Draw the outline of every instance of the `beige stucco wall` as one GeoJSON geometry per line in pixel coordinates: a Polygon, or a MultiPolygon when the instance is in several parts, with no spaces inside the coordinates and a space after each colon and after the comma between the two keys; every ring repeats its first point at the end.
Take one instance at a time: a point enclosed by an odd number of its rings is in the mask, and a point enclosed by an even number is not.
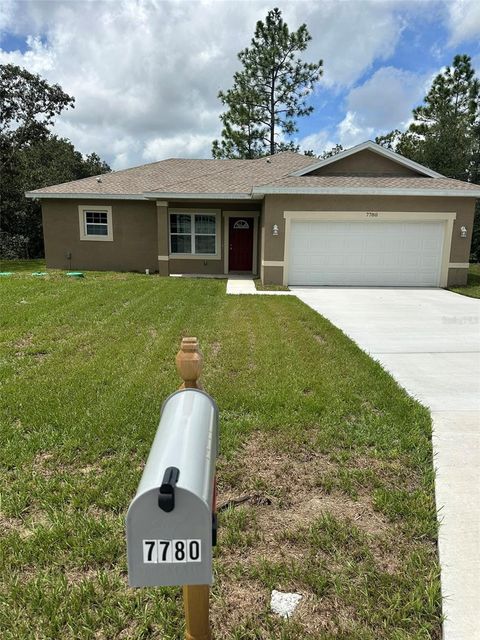
{"type": "MultiPolygon", "coordinates": [[[[267,263],[272,262],[282,262],[284,258],[285,228],[284,211],[384,211],[407,212],[415,211],[434,212],[456,212],[456,218],[453,228],[450,263],[468,263],[472,234],[475,199],[471,198],[409,197],[364,196],[268,195],[265,198],[263,222],[265,229],[263,237],[262,261],[267,263]],[[467,238],[460,238],[460,229],[463,224],[468,230],[467,238]],[[271,234],[274,223],[278,225],[280,230],[279,236],[275,237],[271,234]]],[[[283,280],[283,268],[265,267],[264,276],[265,283],[281,284],[283,280]]],[[[456,269],[451,276],[466,282],[468,269],[456,269]]]]}
{"type": "MultiPolygon", "coordinates": [[[[224,274],[224,244],[225,222],[223,212],[232,211],[245,212],[262,210],[259,220],[258,267],[264,282],[279,283],[283,282],[283,266],[268,263],[282,262],[284,258],[285,226],[283,211],[414,211],[455,212],[457,217],[454,223],[450,259],[451,264],[468,263],[473,223],[475,199],[453,198],[353,196],[268,196],[263,203],[227,202],[179,202],[158,206],[152,201],[117,201],[47,200],[42,203],[47,268],[71,268],[66,253],[72,253],[71,269],[141,271],[146,268],[164,274],[181,273],[224,274]],[[220,259],[182,259],[158,260],[158,256],[168,256],[168,210],[179,208],[194,211],[205,209],[221,209],[220,259]],[[112,207],[113,242],[80,240],[78,209],[78,205],[107,205],[112,207]],[[460,227],[467,226],[468,234],[466,239],[460,238],[460,227]],[[272,236],[272,230],[274,223],[279,226],[279,236],[272,236]]],[[[449,271],[448,282],[458,284],[466,283],[467,269],[452,267],[449,271]]]]}
{"type": "Polygon", "coordinates": [[[152,272],[157,270],[157,229],[156,208],[154,202],[138,201],[51,200],[42,202],[42,211],[46,261],[48,268],[70,269],[70,262],[65,255],[70,251],[72,255],[71,269],[134,271],[143,271],[148,267],[152,272]],[[78,205],[94,206],[95,204],[112,206],[113,241],[80,240],[78,205]]]}
{"type": "Polygon", "coordinates": [[[246,212],[259,211],[261,202],[172,202],[168,203],[151,201],[66,200],[43,200],[42,207],[46,262],[48,268],[70,269],[70,262],[65,255],[70,251],[72,255],[71,268],[90,270],[143,271],[147,268],[152,272],[158,271],[163,276],[171,273],[204,274],[224,274],[224,244],[225,220],[222,212],[246,212]],[[221,259],[202,258],[198,259],[182,258],[161,259],[169,256],[168,214],[171,209],[180,209],[193,212],[208,209],[221,211],[219,246],[221,259]],[[113,241],[80,240],[78,205],[104,205],[112,207],[113,241]]]}
{"type": "Polygon", "coordinates": [[[448,287],[465,285],[467,281],[468,270],[456,268],[450,268],[448,275],[448,287]]]}
{"type": "Polygon", "coordinates": [[[369,150],[365,150],[336,161],[312,172],[308,175],[379,175],[412,176],[418,176],[419,174],[411,169],[369,150]]]}

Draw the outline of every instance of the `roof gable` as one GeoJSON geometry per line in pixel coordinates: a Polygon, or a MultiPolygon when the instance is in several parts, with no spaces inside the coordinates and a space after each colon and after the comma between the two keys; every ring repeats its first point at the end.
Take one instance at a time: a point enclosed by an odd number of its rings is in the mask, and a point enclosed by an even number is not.
{"type": "Polygon", "coordinates": [[[406,158],[371,141],[367,141],[326,159],[318,161],[291,173],[291,176],[323,175],[400,175],[425,176],[433,178],[443,177],[442,175],[420,164],[406,158]],[[356,156],[360,162],[356,165],[361,167],[362,161],[369,155],[373,157],[381,158],[384,162],[374,162],[375,170],[363,173],[356,171],[352,156],[356,156]],[[399,167],[399,171],[395,174],[392,169],[395,165],[399,167]],[[338,171],[333,167],[337,164],[338,171]]]}

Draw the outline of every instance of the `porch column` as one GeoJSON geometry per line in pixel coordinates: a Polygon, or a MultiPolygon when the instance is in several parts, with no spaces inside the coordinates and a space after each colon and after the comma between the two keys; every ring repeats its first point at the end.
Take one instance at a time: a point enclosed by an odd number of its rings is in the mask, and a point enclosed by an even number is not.
{"type": "Polygon", "coordinates": [[[169,276],[169,248],[168,225],[168,202],[164,201],[156,201],[157,217],[157,241],[158,267],[159,275],[164,276],[169,276]]]}

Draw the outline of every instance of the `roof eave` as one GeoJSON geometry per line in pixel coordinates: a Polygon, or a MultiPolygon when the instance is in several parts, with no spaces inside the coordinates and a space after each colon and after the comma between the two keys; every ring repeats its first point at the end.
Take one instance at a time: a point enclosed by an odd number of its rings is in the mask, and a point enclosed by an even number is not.
{"type": "Polygon", "coordinates": [[[162,192],[146,192],[142,194],[121,194],[89,193],[73,193],[41,192],[32,191],[24,193],[27,199],[51,199],[116,200],[178,200],[182,199],[201,200],[229,200],[260,199],[264,196],[250,193],[200,193],[162,192]]]}
{"type": "Polygon", "coordinates": [[[435,178],[446,177],[426,167],[395,152],[385,148],[369,140],[328,158],[316,162],[306,167],[291,173],[290,176],[297,177],[303,176],[315,170],[333,163],[337,161],[364,150],[370,150],[394,161],[413,170],[421,173],[429,177],[435,178]]]}
{"type": "Polygon", "coordinates": [[[25,193],[25,197],[29,199],[81,199],[118,200],[146,200],[145,196],[142,194],[111,194],[87,192],[88,193],[69,193],[47,192],[41,192],[31,191],[25,193]]]}
{"type": "Polygon", "coordinates": [[[401,196],[465,197],[480,198],[480,189],[476,190],[431,189],[399,188],[381,188],[359,187],[346,187],[342,188],[328,187],[266,187],[256,187],[252,190],[254,195],[272,195],[276,194],[305,195],[378,195],[401,196]]]}

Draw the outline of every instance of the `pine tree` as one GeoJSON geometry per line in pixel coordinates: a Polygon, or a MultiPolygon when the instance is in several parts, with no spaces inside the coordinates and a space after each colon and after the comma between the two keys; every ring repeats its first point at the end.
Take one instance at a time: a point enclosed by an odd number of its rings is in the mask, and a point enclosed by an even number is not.
{"type": "Polygon", "coordinates": [[[276,8],[268,12],[265,22],[258,21],[250,46],[238,54],[243,69],[234,74],[233,88],[219,92],[219,98],[227,108],[221,119],[224,126],[221,141],[215,140],[212,145],[212,155],[217,158],[252,158],[286,149],[297,149],[293,143],[279,140],[280,135],[288,137],[297,131],[296,118],[311,114],[314,108],[308,104],[308,98],[322,74],[322,61],[315,63],[304,63],[296,54],[305,50],[311,38],[305,23],[292,33],[282,17],[281,11],[276,8]]]}
{"type": "Polygon", "coordinates": [[[430,89],[424,99],[424,104],[412,110],[413,122],[405,132],[395,131],[377,138],[377,142],[389,148],[393,148],[399,153],[449,177],[466,180],[472,179],[475,132],[478,128],[480,109],[480,83],[471,64],[471,58],[466,55],[456,55],[451,66],[436,76],[430,89]]]}
{"type": "MultiPolygon", "coordinates": [[[[384,136],[376,138],[376,142],[449,177],[478,183],[480,179],[480,82],[471,63],[471,58],[467,55],[456,55],[451,66],[436,76],[429,91],[424,99],[424,104],[414,109],[412,114],[414,121],[405,132],[396,130],[384,136]]],[[[477,204],[472,243],[471,258],[480,261],[480,204],[477,204]]]]}

